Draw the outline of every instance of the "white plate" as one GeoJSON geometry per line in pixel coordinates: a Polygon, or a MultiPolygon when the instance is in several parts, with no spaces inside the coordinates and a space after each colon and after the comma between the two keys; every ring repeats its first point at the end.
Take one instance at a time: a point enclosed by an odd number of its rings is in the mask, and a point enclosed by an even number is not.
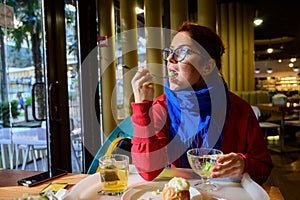
{"type": "MultiPolygon", "coordinates": [[[[129,189],[122,195],[121,200],[129,200],[134,199],[145,200],[149,199],[154,200],[161,200],[162,198],[162,190],[167,182],[168,181],[160,181],[158,182],[151,182],[143,184],[138,184],[140,185],[133,186],[129,189]],[[154,191],[159,191],[156,195],[154,191]]],[[[202,200],[200,192],[196,189],[192,187],[190,187],[190,192],[191,200],[202,200]]]]}

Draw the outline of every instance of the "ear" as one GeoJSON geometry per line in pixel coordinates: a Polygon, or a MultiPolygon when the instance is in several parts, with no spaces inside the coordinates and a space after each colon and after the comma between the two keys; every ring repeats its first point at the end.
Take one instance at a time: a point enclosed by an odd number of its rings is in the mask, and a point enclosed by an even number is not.
{"type": "Polygon", "coordinates": [[[207,76],[215,69],[216,65],[216,64],[215,60],[211,58],[211,59],[208,60],[202,69],[202,74],[203,76],[207,76]]]}

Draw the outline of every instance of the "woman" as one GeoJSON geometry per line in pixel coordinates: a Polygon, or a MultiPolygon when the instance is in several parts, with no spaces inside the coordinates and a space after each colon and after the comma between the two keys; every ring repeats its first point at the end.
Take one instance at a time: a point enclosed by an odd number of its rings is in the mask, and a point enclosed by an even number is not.
{"type": "Polygon", "coordinates": [[[229,91],[219,71],[221,67],[221,57],[224,52],[224,47],[219,36],[208,28],[196,24],[186,22],[179,27],[178,32],[174,37],[169,48],[163,49],[163,57],[167,62],[167,66],[169,77],[165,85],[165,93],[154,100],[154,93],[152,76],[146,68],[140,69],[132,80],[132,84],[135,100],[132,104],[133,111],[132,120],[134,124],[134,136],[132,140],[132,151],[133,161],[142,177],[146,180],[153,180],[166,167],[190,167],[185,153],[189,149],[199,147],[217,148],[223,151],[224,155],[218,159],[219,164],[213,168],[212,177],[217,178],[240,176],[245,172],[249,173],[253,180],[260,184],[264,183],[267,179],[273,166],[263,135],[258,122],[249,104],[229,91]]]}

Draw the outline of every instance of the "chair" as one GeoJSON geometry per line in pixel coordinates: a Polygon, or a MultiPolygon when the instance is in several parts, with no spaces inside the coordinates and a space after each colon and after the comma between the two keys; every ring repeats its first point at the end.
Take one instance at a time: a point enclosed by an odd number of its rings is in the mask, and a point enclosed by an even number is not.
{"type": "Polygon", "coordinates": [[[131,153],[127,150],[132,147],[130,145],[131,138],[133,137],[133,124],[131,120],[131,117],[129,116],[119,123],[116,128],[112,131],[98,151],[93,160],[87,172],[87,174],[94,174],[97,170],[99,163],[98,159],[102,156],[104,155],[108,155],[112,153],[118,153],[121,149],[123,155],[124,154],[129,154],[131,153]],[[122,151],[123,148],[125,150],[122,151]]]}
{"type": "MultiPolygon", "coordinates": [[[[259,122],[259,124],[264,133],[264,137],[267,142],[268,130],[269,129],[277,129],[278,135],[280,132],[280,125],[275,123],[267,122],[259,122]]],[[[261,115],[260,109],[256,106],[251,106],[258,120],[261,115]]]]}
{"type": "Polygon", "coordinates": [[[71,154],[75,164],[78,172],[81,172],[81,165],[82,141],[81,132],[81,128],[78,128],[71,131],[71,154]]]}
{"type": "Polygon", "coordinates": [[[39,171],[38,170],[37,160],[35,152],[36,150],[39,155],[40,152],[40,156],[42,160],[43,165],[43,170],[45,171],[47,166],[46,157],[47,157],[46,153],[47,149],[47,146],[45,145],[16,145],[16,169],[18,169],[19,159],[19,151],[22,151],[23,153],[23,157],[22,170],[25,170],[27,162],[28,156],[29,158],[29,153],[31,153],[31,155],[34,165],[35,171],[39,171]]]}
{"type": "MultiPolygon", "coordinates": [[[[23,162],[22,160],[22,165],[21,169],[24,170],[25,170],[29,156],[30,154],[34,164],[34,168],[36,171],[41,170],[38,168],[37,159],[37,158],[41,158],[42,162],[43,171],[46,171],[48,166],[47,165],[47,145],[41,144],[42,145],[38,144],[33,145],[29,144],[19,144],[21,145],[16,145],[16,169],[18,169],[19,161],[19,156],[20,152],[22,152],[23,162]]],[[[43,122],[39,122],[37,126],[31,126],[35,128],[36,128],[40,127],[44,129],[43,131],[46,131],[46,123],[44,120],[43,122]]]]}
{"type": "Polygon", "coordinates": [[[295,126],[300,127],[300,120],[287,120],[289,121],[285,121],[285,125],[295,126]]]}
{"type": "MultiPolygon", "coordinates": [[[[81,166],[82,158],[81,160],[82,152],[82,143],[81,128],[74,128],[79,126],[75,126],[75,119],[72,116],[70,119],[70,128],[71,134],[70,132],[71,142],[71,155],[77,170],[77,172],[81,172],[81,166]]],[[[76,124],[78,124],[78,121],[76,120],[77,123],[76,124]]]]}
{"type": "MultiPolygon", "coordinates": [[[[288,128],[290,135],[291,138],[295,138],[295,140],[298,136],[299,138],[300,130],[299,132],[300,128],[300,119],[298,120],[286,120],[285,122],[285,126],[286,128],[284,129],[287,130],[288,128]]],[[[287,131],[285,131],[286,134],[287,131]]]]}

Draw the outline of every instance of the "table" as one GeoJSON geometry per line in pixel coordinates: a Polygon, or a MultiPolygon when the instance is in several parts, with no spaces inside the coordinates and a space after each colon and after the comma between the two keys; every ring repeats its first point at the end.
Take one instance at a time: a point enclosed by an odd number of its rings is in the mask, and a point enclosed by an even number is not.
{"type": "Polygon", "coordinates": [[[16,128],[12,127],[14,128],[1,128],[0,131],[0,144],[13,144],[32,145],[45,145],[46,143],[46,129],[44,128],[16,128]]]}
{"type": "Polygon", "coordinates": [[[18,180],[41,173],[43,172],[39,171],[31,171],[21,170],[1,169],[0,167],[0,199],[3,200],[8,199],[10,200],[16,197],[22,196],[24,193],[28,193],[34,195],[36,195],[51,182],[55,183],[68,183],[69,185],[68,189],[69,189],[75,184],[85,177],[90,176],[87,174],[74,174],[70,173],[54,180],[51,180],[42,184],[33,187],[19,186],[17,183],[18,180]]]}
{"type": "MultiPolygon", "coordinates": [[[[19,149],[21,149],[17,147],[22,147],[22,149],[26,149],[23,161],[22,168],[24,170],[26,165],[27,159],[29,155],[30,150],[47,150],[47,139],[46,128],[42,128],[34,127],[36,128],[15,127],[10,128],[0,128],[0,143],[3,167],[6,168],[7,162],[7,151],[8,149],[8,154],[10,165],[10,169],[13,169],[14,162],[13,157],[14,159],[14,146],[16,146],[16,167],[18,164],[18,157],[19,149]],[[7,145],[7,149],[5,148],[7,145]]],[[[71,151],[72,155],[75,160],[75,163],[78,171],[81,171],[81,167],[80,160],[76,155],[73,142],[77,140],[79,143],[81,140],[81,134],[80,130],[75,130],[77,131],[72,131],[71,136],[71,151]]],[[[37,166],[35,158],[33,160],[35,165],[35,169],[37,170],[37,166]]],[[[48,166],[44,166],[45,169],[48,166]]]]}
{"type": "Polygon", "coordinates": [[[300,97],[298,94],[297,96],[287,97],[287,102],[293,104],[297,104],[298,103],[299,105],[300,101],[300,97]]]}
{"type": "MultiPolygon", "coordinates": [[[[25,155],[25,159],[27,159],[29,152],[30,149],[35,149],[33,148],[35,145],[40,146],[45,146],[45,150],[46,148],[47,142],[46,133],[46,129],[44,128],[26,128],[14,127],[12,128],[1,128],[0,131],[0,140],[2,159],[3,167],[6,168],[6,152],[4,146],[7,145],[8,147],[8,153],[10,164],[10,168],[13,169],[13,162],[14,164],[13,157],[13,147],[15,144],[17,148],[16,150],[18,154],[18,146],[21,145],[26,145],[27,147],[25,155]]],[[[23,165],[24,167],[24,162],[23,165]]]]}
{"type": "MultiPolygon", "coordinates": [[[[12,199],[15,197],[21,196],[25,193],[30,193],[28,194],[36,195],[45,187],[51,182],[55,183],[68,183],[70,187],[66,188],[69,190],[77,183],[81,180],[91,175],[86,174],[74,174],[70,173],[58,178],[33,187],[18,186],[17,180],[41,173],[43,172],[35,171],[16,170],[4,169],[0,169],[0,194],[1,200],[12,199]]],[[[282,200],[284,199],[278,187],[270,186],[265,186],[263,187],[268,194],[271,200],[282,200]]],[[[171,169],[175,176],[176,174],[176,170],[171,169]]],[[[139,175],[130,175],[129,178],[130,179],[133,177],[139,175]]],[[[190,169],[183,169],[188,171],[190,169]]],[[[160,177],[163,178],[163,176],[160,177]]]]}
{"type": "Polygon", "coordinates": [[[29,147],[26,150],[26,154],[25,158],[27,159],[27,157],[29,153],[30,147],[32,150],[35,145],[41,146],[45,146],[47,145],[46,134],[46,130],[43,128],[26,128],[14,127],[12,128],[1,128],[0,131],[0,140],[2,159],[3,167],[7,168],[6,167],[6,150],[4,147],[6,144],[8,148],[8,154],[10,163],[10,167],[12,170],[13,166],[13,162],[14,164],[13,157],[14,152],[13,149],[14,145],[16,145],[16,150],[18,154],[18,146],[21,145],[25,145],[29,147]]]}
{"type": "Polygon", "coordinates": [[[280,112],[281,114],[280,130],[279,137],[279,148],[272,148],[272,147],[269,149],[279,152],[287,152],[300,151],[300,149],[298,148],[291,147],[284,144],[285,128],[285,112],[292,111],[300,110],[300,104],[289,104],[286,106],[276,106],[271,103],[267,103],[269,104],[256,104],[257,107],[262,110],[267,110],[271,111],[280,112]]]}

